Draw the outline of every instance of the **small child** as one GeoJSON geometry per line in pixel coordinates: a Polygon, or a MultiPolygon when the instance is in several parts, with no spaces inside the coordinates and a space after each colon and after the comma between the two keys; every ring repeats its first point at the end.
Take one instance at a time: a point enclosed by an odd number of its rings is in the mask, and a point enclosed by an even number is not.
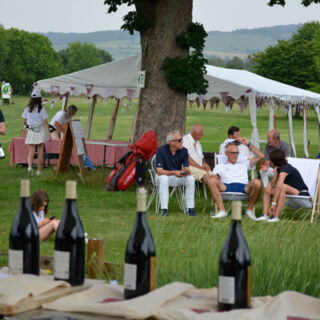
{"type": "Polygon", "coordinates": [[[39,233],[40,241],[48,239],[57,229],[60,221],[53,218],[55,217],[48,218],[44,217],[47,215],[48,211],[49,198],[47,194],[44,190],[39,189],[33,193],[30,200],[31,202],[31,208],[39,229],[39,233]]]}

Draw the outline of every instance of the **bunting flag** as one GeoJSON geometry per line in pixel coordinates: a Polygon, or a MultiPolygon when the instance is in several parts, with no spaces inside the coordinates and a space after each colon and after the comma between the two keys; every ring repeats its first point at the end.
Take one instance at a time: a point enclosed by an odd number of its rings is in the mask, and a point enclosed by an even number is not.
{"type": "Polygon", "coordinates": [[[44,99],[42,102],[43,106],[44,105],[48,103],[48,99],[44,99]]]}
{"type": "Polygon", "coordinates": [[[91,84],[87,84],[86,87],[88,97],[89,96],[93,88],[93,85],[91,84]]]}
{"type": "Polygon", "coordinates": [[[239,104],[241,112],[243,113],[244,109],[246,109],[248,104],[248,100],[247,97],[243,96],[241,96],[240,99],[240,104],[239,104]]]}
{"type": "Polygon", "coordinates": [[[72,96],[74,93],[76,89],[76,86],[70,86],[70,95],[72,96]]]}
{"type": "Polygon", "coordinates": [[[205,111],[206,109],[206,108],[208,101],[207,100],[203,100],[202,104],[203,102],[203,107],[205,111]]]}
{"type": "Polygon", "coordinates": [[[195,100],[198,108],[199,110],[200,105],[199,101],[199,97],[197,97],[196,100],[195,100]]]}
{"type": "Polygon", "coordinates": [[[130,102],[136,90],[134,89],[126,89],[127,93],[127,97],[130,102]]]}
{"type": "Polygon", "coordinates": [[[107,87],[106,90],[106,99],[108,99],[114,91],[114,88],[112,87],[107,87]]]}
{"type": "Polygon", "coordinates": [[[56,99],[52,99],[51,102],[50,111],[52,109],[54,104],[55,104],[56,99]]]}
{"type": "Polygon", "coordinates": [[[288,111],[290,107],[290,105],[284,105],[284,109],[286,114],[288,114],[288,111]]]}
{"type": "Polygon", "coordinates": [[[59,89],[59,86],[54,86],[56,85],[52,86],[51,87],[51,93],[52,97],[56,97],[55,96],[57,93],[59,89]]]}
{"type": "Polygon", "coordinates": [[[225,105],[225,112],[228,112],[230,108],[229,107],[228,105],[225,105]]]}
{"type": "Polygon", "coordinates": [[[88,96],[85,102],[86,105],[90,100],[90,97],[88,96]]]}
{"type": "Polygon", "coordinates": [[[210,107],[212,110],[215,103],[215,101],[213,98],[209,100],[210,107]]]}
{"type": "Polygon", "coordinates": [[[38,86],[38,82],[37,81],[33,83],[33,87],[34,87],[38,86]]]}
{"type": "Polygon", "coordinates": [[[257,109],[261,107],[264,103],[264,98],[260,96],[256,96],[256,103],[257,109]]]}
{"type": "Polygon", "coordinates": [[[204,99],[204,95],[200,95],[199,98],[199,105],[201,105],[204,99]]]}
{"type": "Polygon", "coordinates": [[[230,92],[222,92],[220,93],[222,100],[222,101],[226,106],[227,104],[227,97],[229,93],[230,92]]]}

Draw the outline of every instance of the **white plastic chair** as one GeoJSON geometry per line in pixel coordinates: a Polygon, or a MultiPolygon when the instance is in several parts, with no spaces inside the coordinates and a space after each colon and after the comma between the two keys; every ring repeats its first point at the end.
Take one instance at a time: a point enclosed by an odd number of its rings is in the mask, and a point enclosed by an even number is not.
{"type": "Polygon", "coordinates": [[[312,209],[311,222],[313,222],[315,214],[316,207],[318,207],[318,211],[317,213],[319,216],[320,204],[320,191],[319,187],[320,181],[320,161],[315,159],[308,159],[288,157],[288,163],[297,169],[301,175],[306,185],[307,185],[310,196],[288,195],[285,197],[287,198],[286,205],[293,208],[301,208],[312,209]]]}
{"type": "MultiPolygon", "coordinates": [[[[156,156],[155,155],[151,158],[150,163],[150,169],[148,169],[153,187],[152,190],[151,194],[148,200],[146,209],[148,210],[152,203],[154,199],[155,197],[156,199],[155,213],[159,213],[160,209],[159,187],[157,182],[156,179],[156,173],[157,175],[155,160],[156,156]]],[[[185,213],[187,212],[185,201],[185,190],[184,186],[169,186],[172,188],[170,192],[169,197],[171,197],[175,194],[177,198],[178,203],[181,210],[185,213]]]]}

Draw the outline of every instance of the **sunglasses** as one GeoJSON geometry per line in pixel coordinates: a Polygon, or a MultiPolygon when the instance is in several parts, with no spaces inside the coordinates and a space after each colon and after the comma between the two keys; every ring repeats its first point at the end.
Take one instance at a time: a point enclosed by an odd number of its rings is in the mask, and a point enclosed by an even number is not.
{"type": "Polygon", "coordinates": [[[233,155],[238,155],[240,153],[238,152],[234,152],[226,151],[229,153],[233,155]]]}
{"type": "Polygon", "coordinates": [[[183,138],[179,138],[181,139],[175,139],[171,141],[176,141],[180,143],[181,142],[183,141],[183,138]]]}

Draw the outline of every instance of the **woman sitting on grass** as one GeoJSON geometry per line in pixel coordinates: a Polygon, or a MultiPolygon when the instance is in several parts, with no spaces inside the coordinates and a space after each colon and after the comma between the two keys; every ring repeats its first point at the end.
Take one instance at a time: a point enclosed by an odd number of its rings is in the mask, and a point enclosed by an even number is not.
{"type": "Polygon", "coordinates": [[[256,220],[262,221],[275,222],[279,221],[279,217],[284,204],[286,199],[286,195],[294,195],[309,196],[308,188],[304,182],[298,170],[289,164],[288,164],[283,151],[279,150],[275,150],[270,153],[270,160],[275,168],[276,172],[274,177],[270,184],[269,182],[264,190],[263,199],[263,205],[264,215],[256,220]],[[268,215],[272,216],[269,219],[268,215]],[[269,206],[271,201],[271,207],[269,206]]]}
{"type": "Polygon", "coordinates": [[[39,230],[40,241],[46,240],[57,230],[60,220],[53,219],[56,217],[45,218],[48,212],[48,207],[49,199],[47,193],[43,190],[39,189],[33,193],[30,200],[31,202],[31,206],[35,220],[36,220],[39,230]]]}

